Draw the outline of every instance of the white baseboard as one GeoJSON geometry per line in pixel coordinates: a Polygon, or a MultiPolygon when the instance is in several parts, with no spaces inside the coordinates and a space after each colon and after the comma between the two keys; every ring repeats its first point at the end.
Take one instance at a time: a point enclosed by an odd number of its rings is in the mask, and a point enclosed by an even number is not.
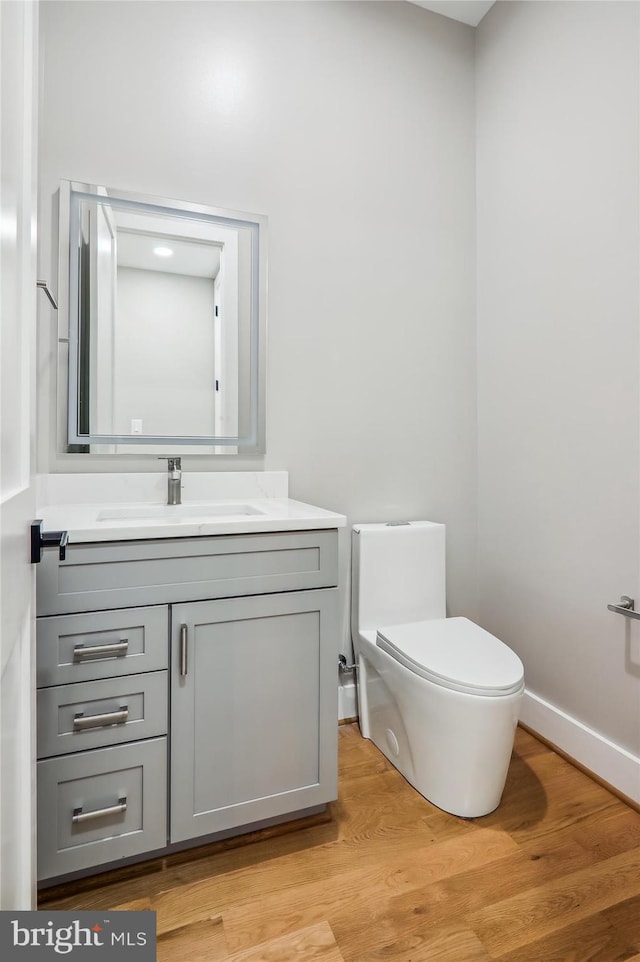
{"type": "Polygon", "coordinates": [[[581,765],[635,803],[640,805],[640,758],[636,756],[532,692],[526,690],[519,717],[523,724],[557,747],[581,765]]]}
{"type": "Polygon", "coordinates": [[[345,682],[341,680],[338,689],[338,720],[355,718],[358,714],[356,686],[354,681],[349,681],[345,682]]]}

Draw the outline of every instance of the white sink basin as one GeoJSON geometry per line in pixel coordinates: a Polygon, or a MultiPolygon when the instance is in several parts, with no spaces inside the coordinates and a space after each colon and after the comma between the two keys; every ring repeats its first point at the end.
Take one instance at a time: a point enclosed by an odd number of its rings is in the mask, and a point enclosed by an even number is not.
{"type": "Polygon", "coordinates": [[[156,505],[142,504],[138,506],[128,506],[120,508],[109,508],[98,513],[96,521],[143,521],[182,522],[192,520],[220,519],[225,517],[252,516],[264,515],[263,511],[251,505],[243,503],[188,504],[177,505],[156,505]]]}

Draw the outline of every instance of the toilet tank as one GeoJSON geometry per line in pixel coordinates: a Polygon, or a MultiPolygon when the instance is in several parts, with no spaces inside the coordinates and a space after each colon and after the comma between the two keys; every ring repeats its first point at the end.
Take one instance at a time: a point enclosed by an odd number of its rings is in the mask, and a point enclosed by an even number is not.
{"type": "Polygon", "coordinates": [[[375,629],[381,626],[400,624],[446,617],[445,548],[445,525],[424,521],[417,521],[402,524],[382,523],[354,525],[352,531],[352,595],[351,618],[352,637],[357,639],[358,631],[375,629]]]}

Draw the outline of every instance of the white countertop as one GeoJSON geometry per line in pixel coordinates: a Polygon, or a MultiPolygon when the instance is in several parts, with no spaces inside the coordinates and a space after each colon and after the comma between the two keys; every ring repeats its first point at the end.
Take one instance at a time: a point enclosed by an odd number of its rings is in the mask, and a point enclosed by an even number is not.
{"type": "Polygon", "coordinates": [[[271,498],[245,500],[241,502],[219,501],[214,503],[192,502],[173,507],[149,502],[104,504],[53,505],[40,509],[38,515],[43,521],[43,531],[68,530],[69,543],[187,537],[345,527],[346,518],[342,515],[289,499],[271,498]],[[123,511],[132,511],[132,517],[108,517],[123,511]],[[188,516],[191,510],[195,517],[188,516]]]}
{"type": "Polygon", "coordinates": [[[343,515],[281,496],[287,493],[288,481],[285,472],[228,473],[183,475],[183,504],[169,507],[158,495],[166,486],[166,474],[132,475],[49,475],[39,480],[37,517],[42,519],[44,531],[67,530],[70,543],[187,537],[304,530],[345,527],[347,519],[343,515]],[[185,489],[197,498],[185,499],[185,489]]]}

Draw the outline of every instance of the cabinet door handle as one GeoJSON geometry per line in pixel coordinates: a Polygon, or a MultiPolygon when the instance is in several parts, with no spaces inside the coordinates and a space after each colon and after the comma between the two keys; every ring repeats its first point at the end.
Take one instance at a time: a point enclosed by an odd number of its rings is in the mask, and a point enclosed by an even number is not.
{"type": "Polygon", "coordinates": [[[94,728],[112,726],[110,725],[126,723],[128,719],[128,706],[125,705],[114,711],[86,716],[82,713],[78,713],[74,715],[73,727],[75,731],[81,731],[94,728]]]}
{"type": "Polygon", "coordinates": [[[80,645],[73,647],[73,655],[74,661],[82,658],[104,656],[119,656],[127,654],[129,642],[128,639],[123,639],[118,642],[109,644],[89,646],[80,645]]]}
{"type": "Polygon", "coordinates": [[[117,804],[106,808],[86,812],[80,807],[73,810],[72,819],[72,824],[78,824],[112,815],[126,812],[127,808],[127,798],[124,796],[119,798],[117,804]]]}
{"type": "Polygon", "coordinates": [[[182,624],[180,628],[180,675],[184,677],[188,672],[188,627],[186,624],[182,624]]]}

